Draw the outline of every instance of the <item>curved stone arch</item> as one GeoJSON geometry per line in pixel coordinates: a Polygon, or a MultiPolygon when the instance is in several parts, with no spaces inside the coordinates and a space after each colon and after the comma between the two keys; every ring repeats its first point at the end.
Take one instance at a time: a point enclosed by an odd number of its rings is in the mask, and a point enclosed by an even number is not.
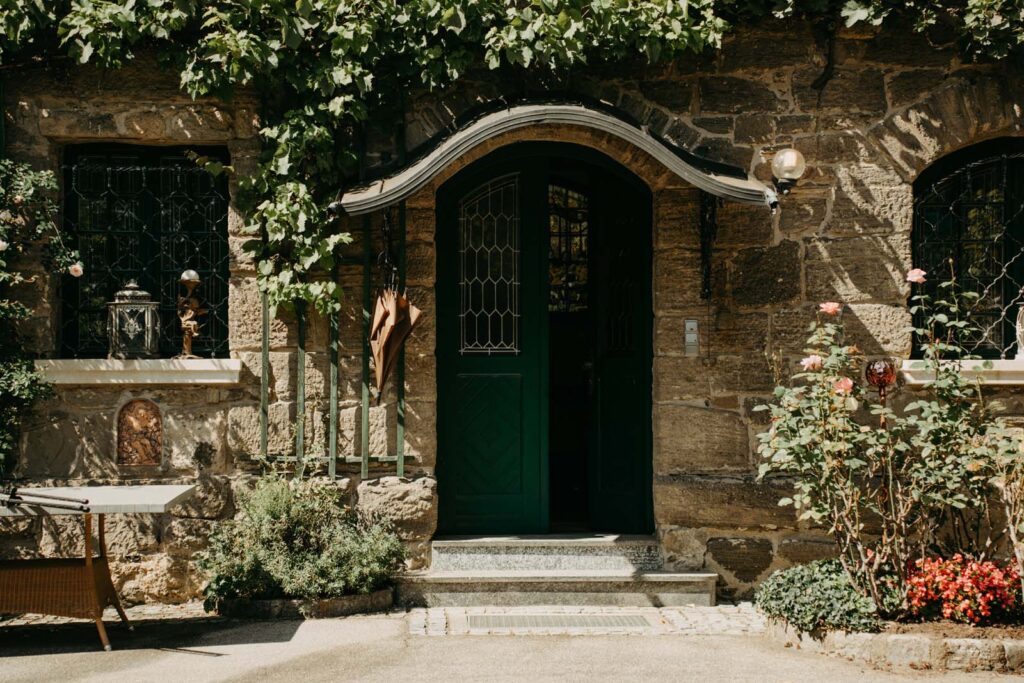
{"type": "Polygon", "coordinates": [[[947,155],[982,141],[999,137],[1024,135],[1024,115],[1014,97],[1007,95],[1005,80],[992,73],[974,72],[956,79],[944,87],[931,91],[922,99],[888,116],[868,131],[868,136],[891,161],[896,172],[908,183],[912,183],[924,170],[947,155]]]}
{"type": "Polygon", "coordinates": [[[656,172],[646,169],[647,180],[652,190],[668,184],[673,179],[730,200],[773,207],[779,203],[775,191],[754,178],[740,176],[736,170],[704,162],[655,138],[645,129],[634,126],[608,113],[576,104],[546,104],[542,105],[520,105],[486,115],[462,128],[426,155],[394,174],[349,190],[342,195],[336,206],[347,215],[359,215],[379,210],[417,194],[426,187],[437,187],[455,172],[497,148],[519,141],[546,141],[575,143],[596,149],[634,171],[638,166],[658,168],[656,172]]]}

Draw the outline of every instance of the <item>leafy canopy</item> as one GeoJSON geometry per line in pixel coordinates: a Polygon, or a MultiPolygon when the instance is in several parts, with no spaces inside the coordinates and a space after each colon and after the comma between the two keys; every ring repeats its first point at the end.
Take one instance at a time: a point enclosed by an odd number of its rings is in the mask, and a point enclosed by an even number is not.
{"type": "Polygon", "coordinates": [[[180,72],[181,87],[189,94],[227,96],[237,87],[253,87],[263,98],[265,152],[258,173],[241,181],[261,284],[275,306],[305,299],[328,311],[341,294],[333,282],[317,282],[312,273],[330,269],[347,239],[325,221],[324,209],[356,167],[359,127],[397,102],[409,89],[445,87],[475,68],[525,71],[538,76],[557,74],[579,64],[642,58],[653,62],[717,48],[729,26],[773,14],[850,23],[908,19],[921,31],[940,23],[954,27],[968,51],[1002,57],[1019,47],[1024,37],[1024,12],[1018,0],[929,1],[849,0],[293,0],[0,0],[0,64],[10,65],[40,57],[64,56],[113,68],[127,63],[143,48],[154,50],[168,66],[180,72]]]}

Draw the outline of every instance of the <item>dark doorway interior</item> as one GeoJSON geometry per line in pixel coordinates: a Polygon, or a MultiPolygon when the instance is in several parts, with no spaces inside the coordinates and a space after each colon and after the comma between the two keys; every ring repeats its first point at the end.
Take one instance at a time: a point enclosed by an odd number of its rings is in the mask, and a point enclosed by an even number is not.
{"type": "Polygon", "coordinates": [[[549,454],[550,528],[553,533],[586,531],[590,529],[588,510],[587,469],[592,407],[593,337],[595,329],[589,288],[591,232],[591,185],[585,175],[564,170],[559,174],[551,176],[548,187],[548,230],[549,400],[549,454]]]}

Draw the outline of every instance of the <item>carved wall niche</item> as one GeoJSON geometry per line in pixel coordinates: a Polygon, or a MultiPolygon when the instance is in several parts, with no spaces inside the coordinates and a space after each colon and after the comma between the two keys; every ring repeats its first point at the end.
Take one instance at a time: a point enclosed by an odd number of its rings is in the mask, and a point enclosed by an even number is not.
{"type": "Polygon", "coordinates": [[[163,433],[162,420],[158,406],[150,400],[141,399],[129,401],[120,409],[117,422],[117,465],[138,466],[158,466],[162,463],[163,445],[163,433]]]}

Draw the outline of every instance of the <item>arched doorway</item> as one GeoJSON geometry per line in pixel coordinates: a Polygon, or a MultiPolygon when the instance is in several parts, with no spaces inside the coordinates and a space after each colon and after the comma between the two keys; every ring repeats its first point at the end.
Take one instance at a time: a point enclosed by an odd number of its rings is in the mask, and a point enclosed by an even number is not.
{"type": "Polygon", "coordinates": [[[437,315],[439,532],[449,534],[581,532],[650,533],[653,529],[651,494],[651,258],[651,195],[647,186],[621,166],[592,149],[569,144],[524,142],[503,147],[458,173],[437,192],[437,315]]]}

